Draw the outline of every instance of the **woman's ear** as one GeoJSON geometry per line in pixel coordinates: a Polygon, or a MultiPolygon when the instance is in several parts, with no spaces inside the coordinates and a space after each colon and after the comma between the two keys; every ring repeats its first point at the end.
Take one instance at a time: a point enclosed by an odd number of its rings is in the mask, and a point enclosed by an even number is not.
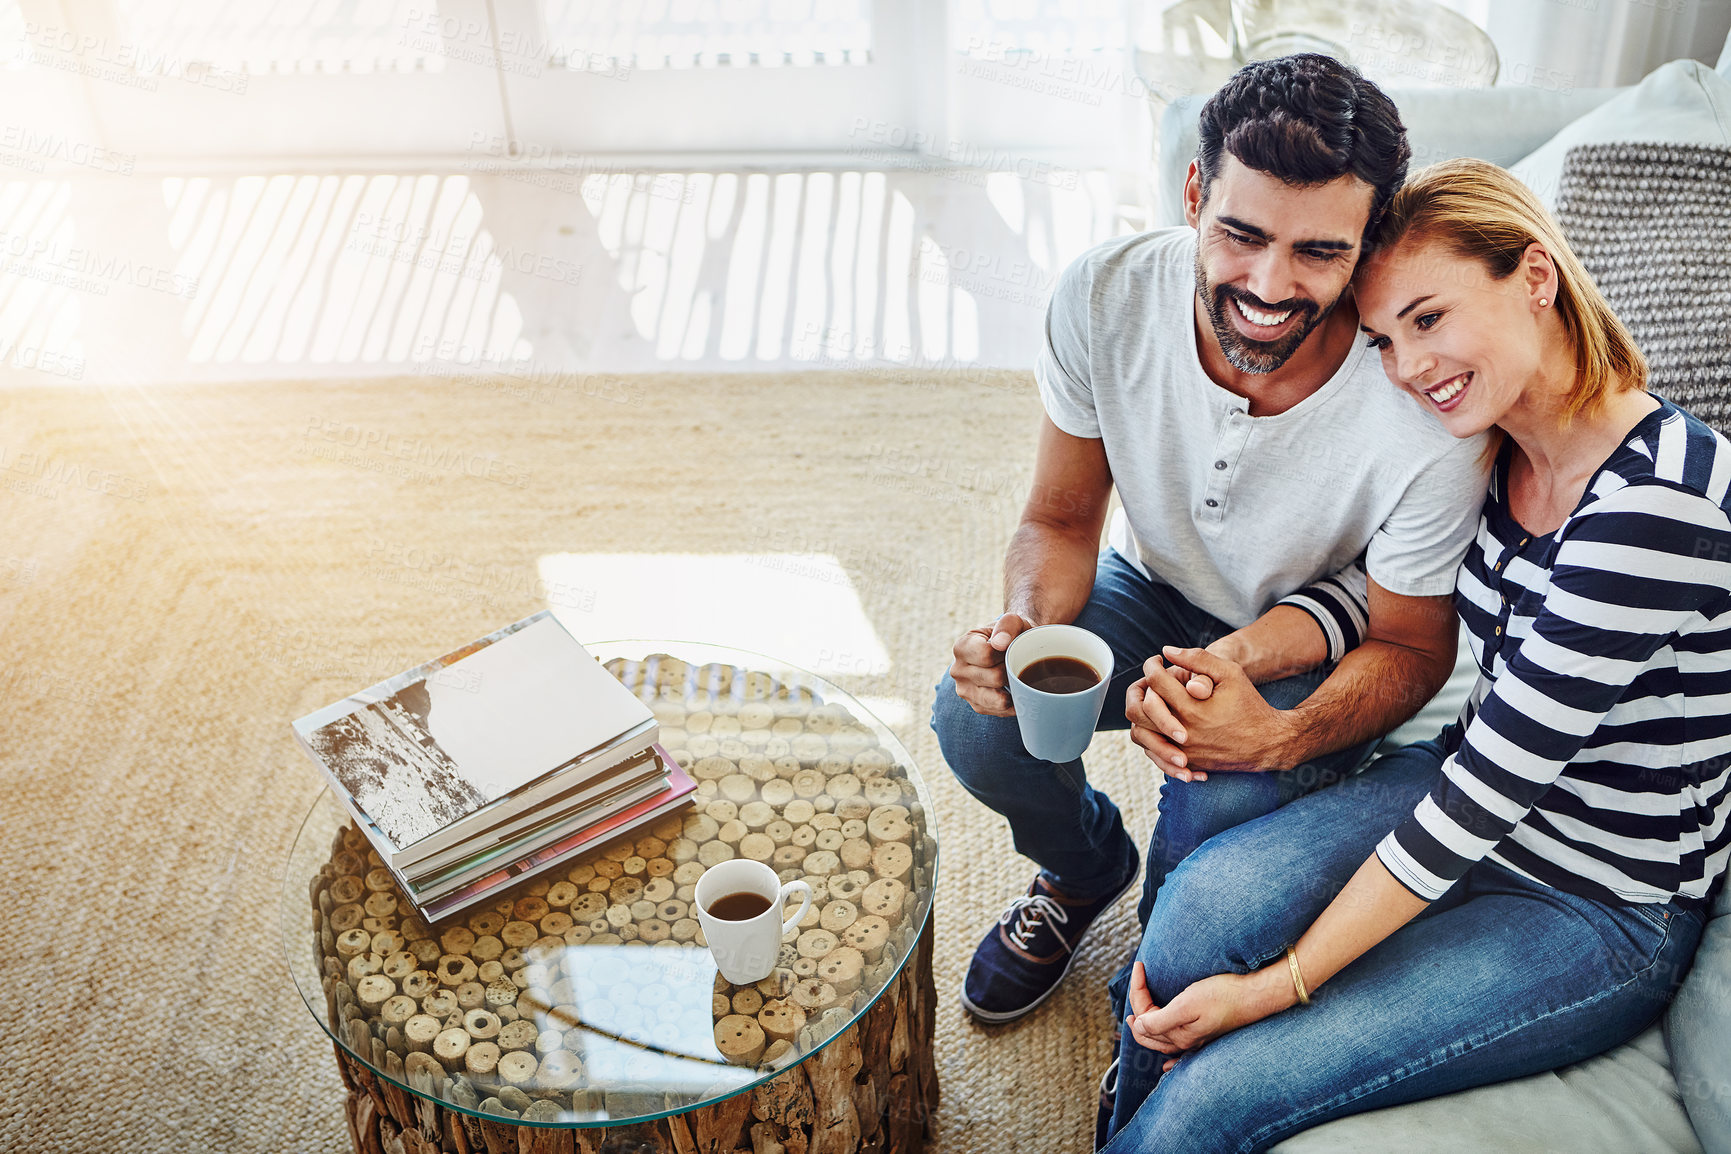
{"type": "Polygon", "coordinates": [[[1548,308],[1556,302],[1558,280],[1554,263],[1549,253],[1541,243],[1536,241],[1529,244],[1523,253],[1520,270],[1528,297],[1537,308],[1548,308]]]}

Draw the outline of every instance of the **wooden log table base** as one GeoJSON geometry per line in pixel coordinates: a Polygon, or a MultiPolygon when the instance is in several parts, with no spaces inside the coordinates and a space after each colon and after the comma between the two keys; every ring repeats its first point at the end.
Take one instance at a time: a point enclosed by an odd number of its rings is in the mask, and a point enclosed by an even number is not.
{"type": "Polygon", "coordinates": [[[646,1123],[576,1129],[536,1128],[467,1115],[415,1096],[379,1078],[339,1046],[334,1048],[348,1093],[346,1111],[355,1154],[769,1154],[852,1154],[857,1151],[897,1154],[922,1150],[939,1096],[932,1045],[935,1021],[931,921],[928,917],[911,958],[894,983],[860,1019],[815,1054],[755,1088],[714,1104],[646,1123]]]}

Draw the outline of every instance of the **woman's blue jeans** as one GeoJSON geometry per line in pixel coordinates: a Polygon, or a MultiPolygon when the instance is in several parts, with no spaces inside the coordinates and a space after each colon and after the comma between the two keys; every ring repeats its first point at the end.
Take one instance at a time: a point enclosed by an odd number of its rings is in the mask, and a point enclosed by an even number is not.
{"type": "MultiPolygon", "coordinates": [[[[1602,1052],[1634,1036],[1661,1013],[1690,965],[1705,919],[1698,907],[1683,904],[1609,905],[1534,882],[1491,862],[1480,862],[1438,901],[1314,992],[1310,1006],[1297,1006],[1217,1038],[1160,1074],[1167,1055],[1141,1047],[1123,1030],[1110,1154],[1163,1151],[1256,1152],[1329,1119],[1547,1070],[1602,1052]]],[[[1155,1004],[1164,1004],[1196,980],[1224,972],[1245,973],[1280,960],[1375,849],[1429,791],[1445,755],[1433,740],[1408,746],[1376,761],[1362,773],[1211,839],[1169,875],[1139,949],[1155,1004]]]]}
{"type": "MultiPolygon", "coordinates": [[[[1118,889],[1133,866],[1136,851],[1114,803],[1089,783],[1080,758],[1062,766],[1033,757],[1023,746],[1016,719],[980,715],[959,697],[947,672],[937,687],[932,723],[948,766],[971,794],[1008,819],[1016,849],[1039,865],[1054,886],[1069,897],[1095,898],[1118,889]]],[[[1212,774],[1206,782],[1186,783],[1168,778],[1160,787],[1159,816],[1149,851],[1139,918],[1143,924],[1167,873],[1210,836],[1271,811],[1350,772],[1369,751],[1369,744],[1319,757],[1285,772],[1212,774]]],[[[1232,631],[1231,626],[1190,604],[1172,587],[1148,580],[1112,548],[1101,553],[1091,597],[1073,623],[1104,638],[1114,653],[1114,673],[1098,725],[1101,730],[1129,728],[1124,712],[1126,691],[1142,674],[1142,663],[1168,645],[1203,647],[1232,631]]],[[[1265,700],[1283,710],[1300,703],[1326,678],[1327,668],[1260,685],[1265,700]]]]}

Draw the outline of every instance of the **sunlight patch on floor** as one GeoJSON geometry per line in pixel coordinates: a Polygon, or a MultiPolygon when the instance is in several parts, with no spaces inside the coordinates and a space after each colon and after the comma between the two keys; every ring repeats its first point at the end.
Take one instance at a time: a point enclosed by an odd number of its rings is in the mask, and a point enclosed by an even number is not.
{"type": "Polygon", "coordinates": [[[707,554],[609,554],[565,553],[543,556],[537,564],[552,612],[581,642],[639,638],[696,641],[755,651],[833,679],[854,674],[863,668],[888,671],[891,660],[863,606],[851,577],[834,555],[813,553],[707,554]]]}

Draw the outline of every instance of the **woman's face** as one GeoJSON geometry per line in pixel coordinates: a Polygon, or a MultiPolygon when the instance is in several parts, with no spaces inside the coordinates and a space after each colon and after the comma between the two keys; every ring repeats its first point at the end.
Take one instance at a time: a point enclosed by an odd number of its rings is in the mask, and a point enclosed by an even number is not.
{"type": "Polygon", "coordinates": [[[1480,262],[1459,256],[1440,243],[1409,239],[1374,255],[1361,265],[1354,286],[1362,328],[1381,356],[1386,375],[1434,413],[1453,436],[1467,438],[1498,424],[1538,379],[1543,342],[1538,317],[1545,284],[1555,285],[1547,257],[1539,270],[1530,259],[1503,280],[1494,280],[1480,262]]]}

